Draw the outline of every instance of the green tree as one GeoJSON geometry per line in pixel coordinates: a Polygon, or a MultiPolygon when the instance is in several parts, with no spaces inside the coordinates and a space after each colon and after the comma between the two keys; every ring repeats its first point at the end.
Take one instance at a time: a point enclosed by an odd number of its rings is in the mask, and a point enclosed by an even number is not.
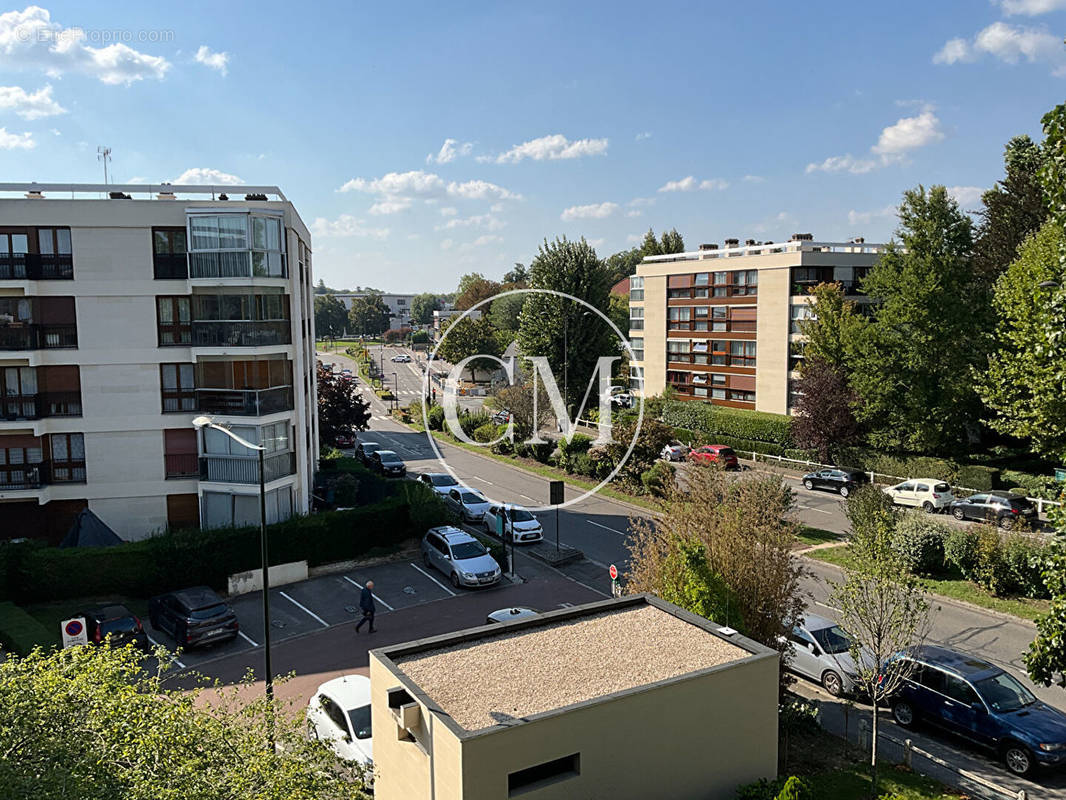
{"type": "Polygon", "coordinates": [[[649,228],[642,241],[640,249],[642,257],[661,255],[662,253],[661,245],[655,236],[653,229],[649,228]]]}
{"type": "Polygon", "coordinates": [[[132,648],[82,646],[46,652],[38,650],[23,658],[8,653],[0,668],[0,780],[5,800],[246,800],[366,800],[363,769],[355,763],[339,761],[323,743],[307,738],[304,717],[296,709],[271,707],[257,692],[251,701],[249,687],[187,691],[166,686],[167,673],[150,666],[148,656],[132,648]],[[267,730],[272,729],[277,748],[268,748],[267,730]]]}
{"type": "Polygon", "coordinates": [[[357,388],[354,381],[345,380],[334,374],[320,363],[317,368],[316,376],[317,396],[317,410],[320,440],[323,444],[332,445],[339,433],[352,433],[368,429],[371,416],[369,405],[357,388]]]}
{"type": "Polygon", "coordinates": [[[900,208],[899,244],[891,243],[863,283],[864,289],[877,303],[874,319],[862,327],[852,362],[851,385],[859,397],[856,417],[868,426],[870,443],[881,448],[900,448],[921,452],[951,452],[967,445],[965,434],[976,439],[980,407],[970,370],[983,360],[987,341],[981,333],[984,323],[971,304],[975,289],[972,265],[972,223],[941,185],[927,191],[922,186],[906,192],[900,208]]]}
{"type": "Polygon", "coordinates": [[[523,288],[526,284],[528,280],[528,269],[523,263],[516,262],[513,269],[504,274],[503,283],[510,285],[515,288],[523,288]]]}
{"type": "Polygon", "coordinates": [[[341,301],[331,294],[316,294],[314,301],[315,332],[317,336],[335,338],[343,335],[348,319],[348,313],[341,301]]]}
{"type": "Polygon", "coordinates": [[[641,247],[635,247],[615,253],[605,259],[605,265],[608,271],[610,285],[613,286],[620,281],[635,274],[637,267],[645,257],[641,247]]]}
{"type": "Polygon", "coordinates": [[[380,334],[388,328],[390,317],[389,310],[380,294],[373,293],[360,298],[353,299],[351,308],[349,312],[349,326],[353,333],[363,336],[380,334]]]}
{"type": "MultiPolygon", "coordinates": [[[[468,310],[482,301],[491,298],[500,293],[503,289],[500,283],[486,279],[477,273],[473,273],[462,277],[455,301],[455,308],[459,310],[468,310]]],[[[484,314],[491,310],[491,306],[482,306],[478,309],[484,314]]]]}
{"type": "MultiPolygon", "coordinates": [[[[456,316],[451,318],[442,324],[442,339],[437,350],[437,355],[453,365],[470,356],[482,355],[498,357],[501,353],[499,338],[488,319],[484,317],[477,319],[456,316]]],[[[473,376],[476,380],[476,370],[493,370],[499,368],[498,362],[489,358],[477,358],[468,365],[473,376]]]]}
{"type": "Polygon", "coordinates": [[[669,231],[665,231],[662,235],[660,240],[659,249],[659,254],[671,254],[684,252],[685,248],[683,238],[676,228],[673,228],[669,231]]]}
{"type": "Polygon", "coordinates": [[[812,288],[809,293],[815,316],[800,321],[800,330],[805,336],[804,353],[805,359],[818,360],[832,367],[847,370],[849,355],[861,335],[862,319],[857,312],[856,304],[847,298],[840,283],[822,283],[812,288]]]}
{"type": "MultiPolygon", "coordinates": [[[[620,344],[608,325],[597,315],[578,303],[563,297],[538,293],[530,293],[519,316],[518,340],[523,356],[545,356],[551,366],[569,409],[581,402],[600,356],[618,355],[620,344]]],[[[551,242],[544,241],[530,267],[530,288],[552,290],[580,299],[602,312],[608,313],[610,286],[606,269],[591,246],[583,239],[575,242],[564,237],[551,242]]]]}
{"type": "Polygon", "coordinates": [[[493,327],[499,331],[508,333],[512,341],[519,328],[519,319],[522,308],[529,294],[522,293],[503,296],[493,301],[488,316],[493,327]]]}
{"type": "Polygon", "coordinates": [[[414,322],[420,325],[430,325],[433,321],[433,312],[441,308],[440,298],[436,295],[431,293],[423,293],[417,295],[412,299],[410,308],[411,318],[414,322]]]}
{"type": "Polygon", "coordinates": [[[1043,561],[1043,576],[1052,600],[1048,612],[1036,620],[1038,633],[1023,658],[1030,677],[1033,681],[1048,686],[1053,682],[1062,687],[1066,687],[1066,490],[1058,498],[1065,504],[1049,510],[1049,519],[1057,534],[1043,561]]]}

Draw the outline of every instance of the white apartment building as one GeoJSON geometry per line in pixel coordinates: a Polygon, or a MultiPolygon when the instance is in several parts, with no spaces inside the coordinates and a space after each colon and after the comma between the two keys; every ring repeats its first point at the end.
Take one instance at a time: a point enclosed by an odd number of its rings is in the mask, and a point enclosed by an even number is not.
{"type": "Polygon", "coordinates": [[[141,539],[162,528],[258,523],[258,458],[217,431],[196,432],[191,420],[204,414],[264,448],[268,522],[307,511],[318,448],[310,236],[298,213],[277,187],[20,184],[0,184],[0,539],[24,536],[59,541],[80,509],[88,507],[125,540],[141,539]]]}
{"type": "MultiPolygon", "coordinates": [[[[392,294],[382,293],[380,295],[384,303],[389,310],[390,317],[389,328],[396,329],[409,325],[411,317],[411,305],[415,294],[392,294]]],[[[347,311],[351,310],[353,300],[367,297],[370,292],[358,292],[356,293],[338,293],[333,296],[343,303],[347,311]]]]}

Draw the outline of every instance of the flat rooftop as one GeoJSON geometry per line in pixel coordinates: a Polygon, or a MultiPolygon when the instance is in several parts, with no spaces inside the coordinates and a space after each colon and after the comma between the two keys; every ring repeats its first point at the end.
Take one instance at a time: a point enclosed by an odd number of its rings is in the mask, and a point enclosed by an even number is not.
{"type": "Polygon", "coordinates": [[[508,624],[501,634],[493,635],[489,627],[479,636],[459,636],[455,644],[404,651],[406,647],[386,648],[383,653],[460,727],[471,732],[540,714],[741,660],[768,650],[742,647],[715,633],[716,624],[693,617],[693,622],[662,608],[662,601],[639,597],[591,605],[607,609],[581,615],[581,607],[566,610],[578,616],[553,611],[549,617],[508,624]]]}

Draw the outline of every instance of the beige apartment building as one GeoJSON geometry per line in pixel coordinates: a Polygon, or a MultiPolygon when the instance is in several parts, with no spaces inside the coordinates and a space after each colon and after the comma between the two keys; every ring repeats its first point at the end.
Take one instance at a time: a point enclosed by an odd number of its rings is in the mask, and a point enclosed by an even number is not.
{"type": "Polygon", "coordinates": [[[859,283],[884,250],[884,245],[866,243],[860,237],[845,243],[815,242],[810,234],[796,234],[786,243],[726,240],[724,249],[714,244],[701,245],[698,251],[645,258],[630,281],[630,338],[637,358],[631,369],[631,387],[647,396],[659,395],[669,384],[681,398],[701,400],[719,405],[785,414],[796,404],[791,385],[803,351],[799,321],[814,314],[807,291],[821,282],[839,282],[850,296],[859,294],[859,283]]]}
{"type": "Polygon", "coordinates": [[[776,776],[777,765],[778,654],[736,633],[649,595],[634,595],[555,611],[500,625],[492,625],[370,651],[376,799],[381,800],[498,800],[521,797],[533,800],[647,800],[666,796],[678,800],[733,800],[738,785],[776,776]]]}
{"type": "Polygon", "coordinates": [[[166,527],[216,526],[259,521],[257,457],[216,431],[196,432],[193,417],[207,415],[264,448],[268,519],[276,520],[307,510],[317,445],[310,235],[296,211],[277,187],[20,184],[0,184],[0,538],[31,537],[55,541],[63,537],[79,510],[89,508],[124,539],[139,539],[166,527]]]}

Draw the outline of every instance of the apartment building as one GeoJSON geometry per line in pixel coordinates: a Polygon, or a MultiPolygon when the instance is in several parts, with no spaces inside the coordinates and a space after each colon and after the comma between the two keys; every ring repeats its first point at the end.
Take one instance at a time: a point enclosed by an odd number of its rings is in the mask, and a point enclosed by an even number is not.
{"type": "Polygon", "coordinates": [[[195,431],[191,420],[204,414],[264,448],[268,520],[278,520],[308,509],[317,444],[310,233],[278,187],[27,184],[0,184],[0,539],[25,536],[58,541],[81,509],[88,507],[125,540],[139,539],[166,527],[215,526],[258,522],[258,457],[216,430],[195,431]]]}
{"type": "Polygon", "coordinates": [[[526,795],[546,800],[578,798],[732,800],[739,785],[776,776],[779,654],[726,628],[649,595],[636,595],[553,611],[520,621],[482,627],[370,651],[370,667],[376,798],[380,800],[502,800],[526,795]]]}
{"type": "MultiPolygon", "coordinates": [[[[389,328],[397,329],[409,325],[411,317],[411,305],[416,294],[391,294],[383,293],[379,295],[388,309],[390,317],[389,328]]],[[[369,293],[365,292],[339,293],[334,295],[336,299],[340,300],[349,312],[351,309],[353,300],[367,297],[369,293]]]]}
{"type": "Polygon", "coordinates": [[[785,243],[727,240],[723,249],[716,244],[701,245],[698,251],[645,258],[630,281],[630,338],[636,357],[630,373],[632,388],[649,396],[659,395],[669,385],[684,399],[700,400],[719,405],[777,413],[789,413],[797,398],[792,386],[802,354],[801,320],[814,315],[808,291],[821,282],[837,282],[861,303],[860,282],[879,257],[885,245],[865,243],[860,237],[846,243],[816,242],[811,234],[796,234],[785,243]]]}

